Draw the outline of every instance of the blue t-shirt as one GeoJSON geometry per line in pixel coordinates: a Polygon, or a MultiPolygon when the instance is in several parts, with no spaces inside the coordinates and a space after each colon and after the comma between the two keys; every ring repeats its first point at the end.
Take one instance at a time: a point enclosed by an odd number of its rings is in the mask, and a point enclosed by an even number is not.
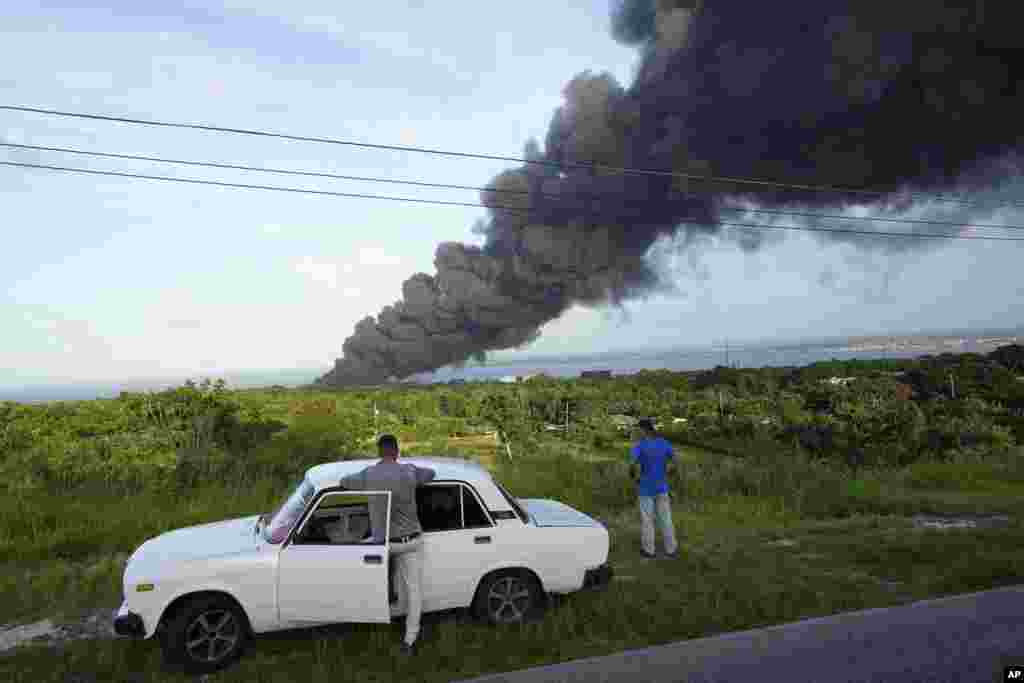
{"type": "Polygon", "coordinates": [[[666,462],[674,458],[674,452],[670,443],[661,437],[640,440],[632,449],[631,454],[635,462],[639,463],[641,470],[641,475],[639,483],[639,496],[652,496],[663,493],[667,493],[669,489],[666,477],[666,462]]]}

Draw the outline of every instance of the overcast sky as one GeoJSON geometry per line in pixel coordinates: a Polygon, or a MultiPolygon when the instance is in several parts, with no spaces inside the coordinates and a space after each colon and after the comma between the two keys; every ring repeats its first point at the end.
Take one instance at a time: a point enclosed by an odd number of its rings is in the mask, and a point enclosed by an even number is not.
{"type": "MultiPolygon", "coordinates": [[[[385,144],[400,144],[518,157],[529,136],[542,140],[565,83],[582,70],[608,71],[627,85],[639,57],[610,38],[607,0],[521,0],[516,3],[454,3],[231,0],[195,10],[162,0],[97,4],[86,1],[6,0],[0,9],[0,100],[6,104],[274,131],[385,144]]],[[[433,273],[434,248],[441,241],[479,242],[470,227],[485,210],[230,189],[0,167],[0,293],[0,385],[204,374],[246,369],[327,368],[357,321],[400,298],[402,281],[416,271],[433,273]]],[[[527,350],[500,354],[585,353],[616,349],[710,344],[720,339],[769,340],[938,328],[1015,327],[1024,322],[1019,266],[1022,243],[955,241],[927,254],[863,255],[844,245],[821,248],[812,236],[798,234],[750,255],[724,243],[672,254],[670,265],[680,293],[627,303],[624,309],[571,310],[527,350]]],[[[502,163],[0,112],[0,135],[6,142],[482,186],[507,165],[502,163]]],[[[473,192],[190,168],[0,148],[0,160],[470,202],[479,201],[473,192]]],[[[1004,221],[1024,225],[1024,215],[1005,213],[1004,221]]]]}

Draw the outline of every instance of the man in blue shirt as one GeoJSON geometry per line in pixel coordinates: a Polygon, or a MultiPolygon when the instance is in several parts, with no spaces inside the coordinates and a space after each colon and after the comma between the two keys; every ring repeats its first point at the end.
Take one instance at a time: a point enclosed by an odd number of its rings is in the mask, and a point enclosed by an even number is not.
{"type": "Polygon", "coordinates": [[[631,473],[638,483],[638,491],[641,520],[641,534],[642,554],[649,559],[655,557],[655,518],[661,530],[667,557],[676,557],[678,548],[671,515],[671,507],[667,477],[667,465],[674,460],[674,452],[670,443],[655,434],[654,425],[648,418],[638,422],[643,436],[633,447],[631,453],[633,461],[631,465],[631,473]],[[636,478],[636,468],[640,469],[640,477],[636,478]]]}

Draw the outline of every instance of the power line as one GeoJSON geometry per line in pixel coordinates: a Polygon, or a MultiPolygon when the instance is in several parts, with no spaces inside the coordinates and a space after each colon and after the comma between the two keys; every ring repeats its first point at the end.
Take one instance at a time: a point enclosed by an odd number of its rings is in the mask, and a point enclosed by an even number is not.
{"type": "Polygon", "coordinates": [[[70,148],[38,146],[1,142],[0,146],[31,150],[50,151],[91,156],[146,161],[204,167],[263,172],[279,174],[347,180],[401,184],[448,189],[458,189],[529,194],[527,190],[501,190],[497,188],[435,183],[407,180],[386,179],[373,177],[342,175],[330,173],[259,167],[211,162],[204,162],[135,155],[79,150],[70,148]]]}
{"type": "MultiPolygon", "coordinates": [[[[505,189],[488,186],[474,186],[337,174],[331,173],[261,167],[222,163],[84,150],[72,148],[29,145],[14,143],[0,142],[0,147],[64,153],[88,156],[163,163],[202,167],[270,173],[286,175],[406,185],[446,189],[454,189],[525,195],[532,193],[528,190],[505,189]]],[[[975,223],[968,224],[935,220],[880,217],[861,217],[798,211],[735,207],[717,207],[721,211],[772,214],[816,218],[935,225],[940,226],[1024,230],[1024,226],[975,223]]],[[[540,192],[539,196],[555,199],[577,199],[603,202],[609,199],[593,193],[553,194],[540,192]]],[[[639,202],[635,201],[618,204],[625,207],[639,202]]],[[[700,193],[689,192],[683,194],[696,195],[700,193]]]]}
{"type": "MultiPolygon", "coordinates": [[[[527,213],[535,213],[536,209],[525,209],[520,207],[490,206],[484,204],[352,193],[345,193],[332,191],[203,180],[120,172],[95,170],[16,162],[0,161],[0,165],[13,167],[30,168],[85,174],[183,183],[247,189],[273,191],[328,196],[396,201],[429,204],[496,209],[527,213]]],[[[804,226],[781,226],[727,222],[721,222],[711,225],[760,230],[767,229],[898,237],[917,238],[1011,241],[1019,241],[1024,242],[1024,238],[987,236],[952,235],[945,234],[892,232],[847,229],[815,228],[804,226]]],[[[694,226],[702,223],[688,222],[694,226]]]]}
{"type": "MultiPolygon", "coordinates": [[[[610,171],[628,174],[667,177],[737,184],[741,184],[844,194],[855,194],[882,197],[890,196],[893,192],[827,186],[784,183],[768,180],[692,174],[676,171],[620,167],[589,162],[585,163],[557,162],[496,155],[460,152],[410,146],[366,143],[329,138],[288,134],[260,130],[142,119],[107,115],[79,113],[14,105],[0,105],[0,110],[125,123],[139,125],[187,129],[275,138],[279,139],[375,149],[412,152],[448,156],[513,162],[559,168],[572,168],[610,171]]],[[[909,196],[918,196],[935,201],[944,201],[969,205],[985,204],[980,202],[925,193],[905,193],[909,196]]],[[[1008,202],[1014,205],[1022,205],[1022,202],[1008,202]]]]}
{"type": "Polygon", "coordinates": [[[208,180],[179,178],[132,173],[107,171],[15,162],[0,161],[0,165],[98,175],[205,185],[209,185],[233,188],[276,191],[353,198],[376,199],[432,204],[487,208],[486,205],[476,203],[433,200],[338,192],[322,190],[224,182],[208,180]]]}

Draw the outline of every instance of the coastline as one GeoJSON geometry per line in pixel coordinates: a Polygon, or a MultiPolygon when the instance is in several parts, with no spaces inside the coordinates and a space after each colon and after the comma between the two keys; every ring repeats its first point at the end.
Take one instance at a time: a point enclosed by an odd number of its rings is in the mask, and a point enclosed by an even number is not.
{"type": "MultiPolygon", "coordinates": [[[[541,373],[560,378],[578,377],[585,371],[606,370],[617,376],[632,374],[644,369],[690,372],[709,369],[722,365],[751,368],[789,366],[802,366],[821,361],[861,358],[909,358],[946,353],[988,353],[1002,346],[1024,343],[1024,336],[1000,335],[982,336],[882,336],[835,339],[825,343],[786,344],[674,350],[658,349],[536,357],[504,361],[495,359],[482,365],[470,364],[461,368],[449,367],[407,378],[404,383],[421,385],[459,381],[508,381],[541,373]]],[[[183,376],[180,380],[162,379],[27,385],[0,387],[0,400],[34,404],[51,402],[113,399],[122,391],[157,391],[181,385],[187,378],[183,376]]],[[[291,370],[235,371],[222,376],[230,389],[258,389],[278,385],[292,388],[311,384],[322,370],[291,370]]]]}
{"type": "Polygon", "coordinates": [[[926,337],[922,338],[906,337],[860,338],[852,341],[841,350],[854,353],[867,352],[915,352],[925,354],[956,353],[988,353],[1002,346],[1021,343],[1024,338],[1013,336],[1005,337],[926,337]]]}

